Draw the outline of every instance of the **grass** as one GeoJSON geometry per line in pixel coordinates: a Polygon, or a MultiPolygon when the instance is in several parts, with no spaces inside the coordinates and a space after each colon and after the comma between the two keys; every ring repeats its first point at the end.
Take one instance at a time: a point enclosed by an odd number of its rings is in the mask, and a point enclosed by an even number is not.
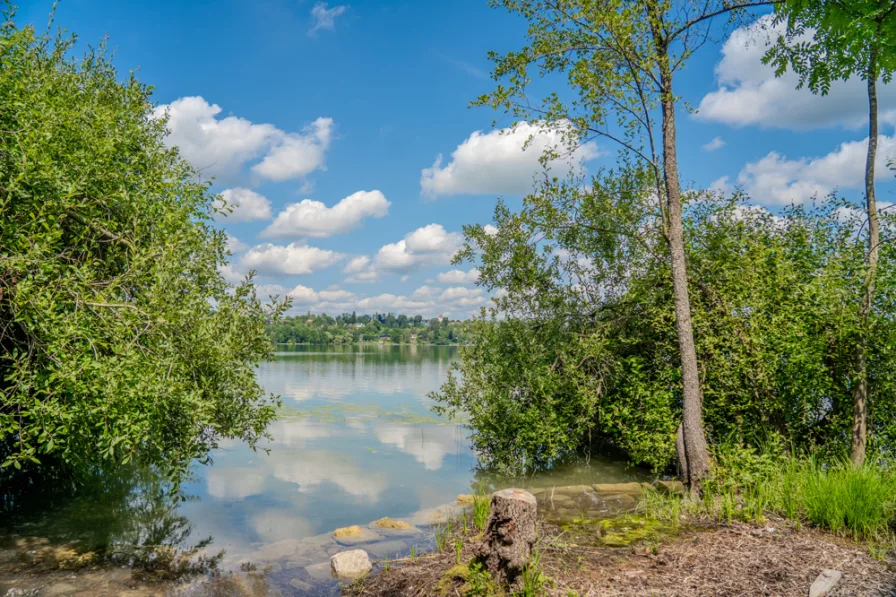
{"type": "Polygon", "coordinates": [[[698,501],[646,491],[641,501],[641,509],[650,516],[676,521],[685,513],[691,516],[709,516],[728,524],[736,520],[764,523],[766,516],[775,516],[787,519],[798,525],[806,524],[871,544],[896,544],[896,473],[882,463],[870,463],[858,468],[842,458],[825,463],[814,457],[799,458],[782,452],[727,446],[716,448],[716,466],[712,477],[705,482],[703,499],[698,501]]]}
{"type": "Polygon", "coordinates": [[[475,495],[473,500],[472,509],[472,518],[474,526],[480,531],[484,531],[486,527],[488,518],[490,503],[490,499],[488,496],[480,495],[475,495]]]}

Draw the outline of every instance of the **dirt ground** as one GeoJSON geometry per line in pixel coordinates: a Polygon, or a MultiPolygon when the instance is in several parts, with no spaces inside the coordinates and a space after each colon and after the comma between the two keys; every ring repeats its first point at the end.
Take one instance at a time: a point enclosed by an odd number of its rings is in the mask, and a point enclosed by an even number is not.
{"type": "MultiPolygon", "coordinates": [[[[569,529],[543,522],[541,529],[541,569],[546,579],[542,594],[550,596],[611,597],[698,597],[805,597],[814,579],[825,568],[837,569],[844,575],[831,596],[896,597],[896,566],[873,558],[867,547],[810,529],[778,528],[772,523],[762,526],[735,524],[730,526],[695,528],[658,540],[648,538],[626,547],[608,547],[595,540],[590,546],[579,528],[571,536],[569,529]]],[[[445,552],[396,563],[351,588],[353,595],[369,597],[409,597],[463,595],[463,580],[445,581],[447,571],[455,566],[457,557],[450,541],[445,552]]],[[[472,557],[472,538],[468,538],[461,555],[461,562],[472,557]]]]}

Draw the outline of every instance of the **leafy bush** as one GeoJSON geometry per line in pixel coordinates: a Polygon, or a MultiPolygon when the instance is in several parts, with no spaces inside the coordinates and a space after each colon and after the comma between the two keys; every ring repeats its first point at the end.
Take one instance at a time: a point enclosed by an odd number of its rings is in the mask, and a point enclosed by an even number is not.
{"type": "MultiPolygon", "coordinates": [[[[610,174],[584,183],[553,181],[527,199],[518,213],[500,204],[495,215],[496,235],[478,226],[466,227],[467,244],[458,259],[476,262],[483,286],[501,292],[494,309],[475,322],[470,345],[461,348],[461,361],[436,397],[442,410],[468,412],[475,442],[487,464],[516,472],[533,470],[574,451],[602,443],[622,449],[634,463],[665,471],[674,459],[675,433],[681,418],[680,370],[668,257],[659,239],[662,224],[633,174],[610,174]]],[[[787,208],[777,215],[746,206],[742,199],[695,194],[690,197],[685,221],[693,324],[704,395],[704,420],[710,442],[718,444],[729,438],[755,447],[755,431],[762,430],[797,450],[816,449],[823,455],[841,454],[850,439],[856,334],[860,327],[859,307],[863,280],[860,208],[832,197],[813,205],[787,208]]],[[[870,377],[869,451],[885,450],[896,438],[896,274],[893,215],[883,215],[881,257],[868,351],[870,377]]]]}
{"type": "Polygon", "coordinates": [[[215,196],[176,150],[165,146],[165,120],[154,112],[149,89],[132,76],[120,78],[102,46],[79,59],[71,58],[75,39],[61,32],[55,39],[36,35],[32,27],[17,28],[10,14],[0,29],[0,235],[0,462],[7,471],[58,462],[75,471],[135,461],[168,463],[183,472],[192,458],[205,458],[222,438],[241,438],[255,445],[275,413],[276,399],[266,397],[254,378],[255,365],[272,354],[264,323],[283,306],[264,307],[248,282],[231,289],[217,270],[226,263],[226,235],[212,226],[215,196]]]}

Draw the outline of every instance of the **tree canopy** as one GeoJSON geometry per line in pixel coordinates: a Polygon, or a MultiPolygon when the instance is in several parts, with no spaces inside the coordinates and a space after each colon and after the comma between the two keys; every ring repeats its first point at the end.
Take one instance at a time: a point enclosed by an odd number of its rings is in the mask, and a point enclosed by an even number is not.
{"type": "Polygon", "coordinates": [[[177,151],[165,145],[165,120],[154,117],[151,90],[131,75],[117,73],[103,44],[75,58],[75,38],[63,32],[53,36],[18,27],[9,13],[0,30],[0,230],[0,463],[7,471],[58,462],[73,470],[131,461],[166,462],[182,470],[192,458],[206,458],[222,438],[239,438],[255,445],[274,415],[277,398],[265,395],[255,380],[254,367],[272,353],[264,327],[285,305],[261,303],[248,281],[231,288],[217,271],[227,258],[225,235],[213,226],[215,195],[177,151]]]}

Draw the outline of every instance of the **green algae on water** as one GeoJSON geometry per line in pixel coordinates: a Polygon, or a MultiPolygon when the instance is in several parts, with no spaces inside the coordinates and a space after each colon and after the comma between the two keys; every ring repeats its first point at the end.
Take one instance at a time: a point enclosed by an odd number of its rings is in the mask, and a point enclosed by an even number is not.
{"type": "Polygon", "coordinates": [[[677,535],[682,531],[682,526],[678,524],[655,520],[632,514],[627,514],[616,517],[601,519],[592,519],[580,518],[570,521],[563,525],[565,541],[570,544],[612,547],[628,547],[636,544],[657,542],[677,535]]]}

